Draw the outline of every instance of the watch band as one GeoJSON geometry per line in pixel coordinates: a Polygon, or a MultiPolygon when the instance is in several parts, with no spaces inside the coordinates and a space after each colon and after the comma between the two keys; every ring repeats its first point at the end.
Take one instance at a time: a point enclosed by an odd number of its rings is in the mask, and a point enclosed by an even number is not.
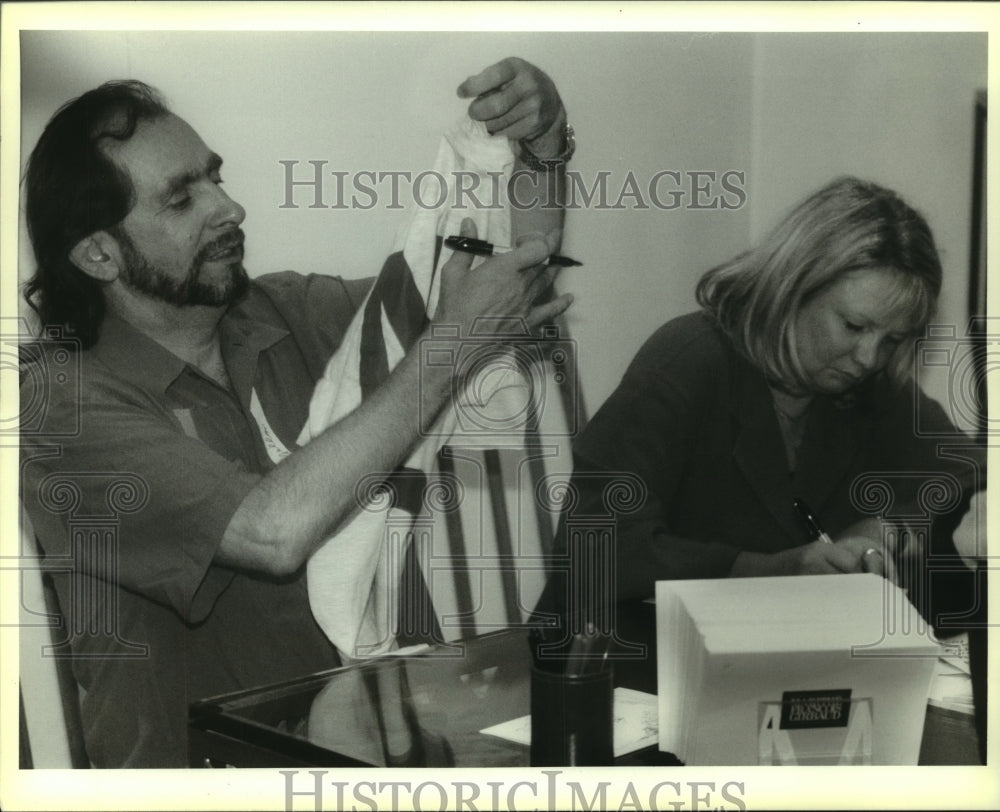
{"type": "Polygon", "coordinates": [[[575,131],[571,125],[565,124],[564,132],[565,147],[561,154],[548,158],[542,158],[534,154],[528,147],[524,140],[520,141],[520,159],[527,167],[536,172],[549,172],[568,162],[572,157],[576,150],[575,131]]]}

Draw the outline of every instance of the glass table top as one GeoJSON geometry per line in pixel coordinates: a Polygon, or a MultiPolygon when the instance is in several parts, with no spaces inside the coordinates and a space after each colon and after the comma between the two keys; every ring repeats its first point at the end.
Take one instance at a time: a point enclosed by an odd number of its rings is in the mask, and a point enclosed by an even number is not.
{"type": "Polygon", "coordinates": [[[495,767],[528,766],[529,747],[480,732],[485,728],[528,714],[530,698],[530,653],[525,629],[496,632],[448,646],[432,648],[411,656],[393,656],[357,663],[284,684],[217,697],[192,705],[191,726],[218,729],[233,738],[261,743],[271,748],[312,753],[312,758],[324,761],[323,751],[333,754],[370,766],[495,767]]]}
{"type": "MultiPolygon", "coordinates": [[[[530,714],[531,657],[527,629],[509,629],[407,655],[367,660],[284,683],[247,690],[199,701],[190,707],[191,766],[275,766],[530,767],[530,746],[481,732],[486,728],[530,714]]],[[[919,764],[978,764],[973,717],[928,707],[919,764]]],[[[656,693],[655,651],[652,647],[642,661],[615,663],[615,685],[656,693]]],[[[675,765],[679,762],[653,745],[615,760],[615,765],[675,765]]]]}

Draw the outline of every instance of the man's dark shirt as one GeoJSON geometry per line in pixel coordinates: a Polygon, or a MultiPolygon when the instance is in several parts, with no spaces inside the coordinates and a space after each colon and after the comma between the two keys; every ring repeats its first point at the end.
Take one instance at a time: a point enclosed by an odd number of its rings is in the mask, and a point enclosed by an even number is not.
{"type": "MultiPolygon", "coordinates": [[[[351,281],[286,272],[254,279],[248,296],[225,315],[220,325],[223,354],[235,397],[124,321],[106,318],[97,344],[73,357],[59,383],[47,387],[41,432],[22,436],[22,498],[45,556],[54,564],[66,563],[53,577],[72,647],[88,756],[96,767],[170,767],[187,765],[186,722],[189,701],[338,666],[337,654],[310,614],[304,570],[281,580],[213,565],[218,545],[235,510],[261,477],[275,465],[274,447],[293,450],[315,385],[372,280],[351,281]]],[[[51,368],[26,375],[21,395],[37,404],[37,385],[51,368]]]]}

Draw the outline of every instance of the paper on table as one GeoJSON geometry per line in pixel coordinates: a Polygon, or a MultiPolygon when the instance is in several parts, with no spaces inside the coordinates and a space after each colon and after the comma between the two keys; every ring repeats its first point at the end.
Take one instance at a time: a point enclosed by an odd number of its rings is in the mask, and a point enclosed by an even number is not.
{"type": "Polygon", "coordinates": [[[945,651],[939,659],[931,686],[928,700],[929,704],[967,714],[974,714],[974,702],[973,698],[967,634],[963,633],[945,642],[945,651]]]}
{"type": "MultiPolygon", "coordinates": [[[[614,754],[616,758],[629,753],[658,743],[658,707],[656,695],[620,687],[614,691],[614,754]]],[[[530,745],[531,737],[530,714],[480,730],[481,733],[494,736],[525,745],[530,745]]]]}
{"type": "Polygon", "coordinates": [[[968,633],[964,632],[942,642],[944,649],[940,658],[956,668],[968,674],[971,674],[968,633]]]}

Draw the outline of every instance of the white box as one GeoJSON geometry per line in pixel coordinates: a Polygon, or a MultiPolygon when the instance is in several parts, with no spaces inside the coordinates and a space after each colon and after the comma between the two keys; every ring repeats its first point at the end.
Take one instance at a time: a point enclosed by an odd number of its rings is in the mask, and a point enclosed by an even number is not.
{"type": "Polygon", "coordinates": [[[903,592],[876,574],[849,574],[657,582],[656,590],[659,747],[691,765],[757,765],[761,702],[783,702],[790,712],[789,722],[818,728],[847,723],[829,710],[836,705],[807,705],[816,722],[801,719],[810,697],[796,692],[815,692],[812,698],[848,697],[851,701],[870,699],[872,720],[871,764],[904,765],[917,763],[930,684],[942,648],[903,592]]]}

